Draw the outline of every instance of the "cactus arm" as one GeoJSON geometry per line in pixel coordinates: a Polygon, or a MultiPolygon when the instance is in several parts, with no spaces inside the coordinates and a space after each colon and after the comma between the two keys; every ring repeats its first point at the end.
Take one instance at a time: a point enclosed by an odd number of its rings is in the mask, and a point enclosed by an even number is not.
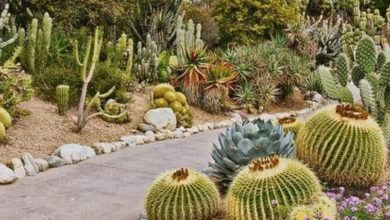
{"type": "Polygon", "coordinates": [[[349,71],[349,67],[348,56],[347,58],[346,54],[340,54],[336,61],[336,71],[340,85],[344,87],[347,86],[348,80],[349,71]]]}

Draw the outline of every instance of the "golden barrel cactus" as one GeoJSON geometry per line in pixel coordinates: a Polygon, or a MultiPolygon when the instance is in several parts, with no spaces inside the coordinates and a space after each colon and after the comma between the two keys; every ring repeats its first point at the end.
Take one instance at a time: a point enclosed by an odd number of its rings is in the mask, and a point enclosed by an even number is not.
{"type": "Polygon", "coordinates": [[[328,106],[322,109],[312,115],[299,133],[296,141],[298,158],[307,163],[314,169],[322,180],[338,185],[359,186],[369,186],[378,182],[382,176],[387,157],[387,152],[384,135],[379,125],[369,115],[365,110],[357,106],[346,104],[328,106]]]}
{"type": "Polygon", "coordinates": [[[322,194],[320,184],[317,178],[312,171],[303,164],[295,160],[284,158],[280,158],[276,154],[265,158],[253,160],[251,163],[240,171],[234,180],[228,192],[226,203],[227,207],[227,219],[232,220],[264,220],[287,219],[286,213],[280,213],[277,204],[289,210],[298,205],[309,203],[316,200],[322,194]]]}
{"type": "Polygon", "coordinates": [[[214,183],[205,175],[189,169],[181,169],[167,172],[163,174],[154,182],[147,195],[145,206],[148,220],[209,220],[216,216],[219,206],[219,193],[214,183]]]}
{"type": "Polygon", "coordinates": [[[285,133],[286,133],[290,132],[294,134],[294,137],[296,137],[300,129],[303,127],[304,123],[304,122],[298,119],[294,116],[290,116],[282,118],[281,118],[276,122],[282,126],[285,133]]]}

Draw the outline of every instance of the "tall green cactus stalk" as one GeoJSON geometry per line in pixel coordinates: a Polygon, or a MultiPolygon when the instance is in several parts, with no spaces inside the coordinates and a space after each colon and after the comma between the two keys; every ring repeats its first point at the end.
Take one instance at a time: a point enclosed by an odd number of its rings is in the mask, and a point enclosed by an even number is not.
{"type": "Polygon", "coordinates": [[[11,18],[11,14],[8,12],[9,8],[9,4],[6,4],[0,16],[0,34],[1,32],[0,36],[0,58],[1,56],[2,49],[14,43],[18,38],[18,34],[16,26],[13,23],[11,18]]]}
{"type": "Polygon", "coordinates": [[[132,75],[133,59],[134,54],[133,53],[134,47],[133,49],[133,44],[134,44],[132,39],[127,37],[127,35],[123,33],[115,45],[111,42],[108,42],[107,47],[107,58],[106,62],[118,68],[123,74],[124,83],[131,79],[132,75]]]}
{"type": "Polygon", "coordinates": [[[195,49],[201,49],[204,47],[204,43],[202,39],[201,38],[202,30],[202,26],[201,24],[197,24],[195,29],[195,25],[192,19],[188,20],[187,26],[183,25],[183,16],[179,16],[177,20],[176,29],[176,51],[179,63],[179,65],[185,64],[185,60],[184,55],[186,50],[195,49]]]}
{"type": "Polygon", "coordinates": [[[152,40],[150,35],[147,35],[146,43],[145,47],[143,47],[142,42],[138,42],[137,47],[136,62],[135,67],[136,77],[138,81],[145,82],[152,82],[156,80],[158,76],[157,75],[158,58],[157,57],[157,47],[156,43],[152,40]]]}
{"type": "Polygon", "coordinates": [[[65,115],[66,115],[68,109],[69,95],[69,86],[67,85],[58,85],[56,88],[56,98],[58,109],[59,114],[64,116],[65,115]]]}
{"type": "MultiPolygon", "coordinates": [[[[27,40],[22,39],[18,42],[23,46],[22,50],[21,57],[22,66],[27,69],[30,73],[35,74],[39,74],[43,72],[46,66],[48,56],[51,42],[52,24],[52,19],[48,13],[45,13],[42,22],[42,28],[39,28],[39,24],[38,19],[34,18],[31,23],[30,28],[27,34],[27,40]]],[[[23,31],[20,33],[24,33],[24,29],[23,31]]]]}
{"type": "MultiPolygon", "coordinates": [[[[86,48],[84,55],[83,62],[80,61],[79,56],[78,42],[76,40],[75,49],[75,54],[76,60],[78,64],[81,68],[81,78],[83,82],[79,104],[78,108],[77,121],[75,121],[75,126],[74,131],[79,132],[84,128],[88,121],[95,117],[106,114],[102,111],[94,113],[90,113],[93,107],[96,106],[96,103],[100,103],[100,99],[108,97],[115,89],[115,85],[111,90],[104,94],[100,94],[98,91],[95,96],[87,103],[85,103],[86,99],[87,92],[88,86],[93,77],[96,66],[99,61],[99,58],[103,42],[103,38],[100,33],[99,29],[97,27],[93,40],[93,50],[92,47],[92,36],[89,36],[87,41],[86,48]],[[92,58],[91,55],[91,48],[92,50],[92,58]]],[[[107,117],[111,117],[108,114],[107,117]]]]}

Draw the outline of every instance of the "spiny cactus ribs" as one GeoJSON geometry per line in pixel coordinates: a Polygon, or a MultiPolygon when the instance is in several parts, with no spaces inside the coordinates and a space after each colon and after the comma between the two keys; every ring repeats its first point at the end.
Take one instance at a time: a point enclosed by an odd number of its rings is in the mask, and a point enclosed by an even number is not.
{"type": "Polygon", "coordinates": [[[278,123],[282,125],[287,124],[294,123],[296,121],[296,117],[292,115],[278,119],[278,123]]]}
{"type": "Polygon", "coordinates": [[[350,104],[340,104],[342,105],[337,105],[336,109],[336,113],[340,114],[341,116],[350,118],[354,119],[367,120],[369,115],[369,113],[362,108],[358,106],[350,104]]]}
{"type": "Polygon", "coordinates": [[[255,172],[256,171],[261,171],[274,168],[279,165],[279,156],[275,154],[273,154],[268,157],[254,160],[254,162],[253,160],[249,166],[249,168],[250,170],[255,172]]]}
{"type": "Polygon", "coordinates": [[[189,175],[189,173],[188,169],[182,168],[176,171],[172,174],[172,179],[178,182],[180,182],[187,179],[189,175]]]}

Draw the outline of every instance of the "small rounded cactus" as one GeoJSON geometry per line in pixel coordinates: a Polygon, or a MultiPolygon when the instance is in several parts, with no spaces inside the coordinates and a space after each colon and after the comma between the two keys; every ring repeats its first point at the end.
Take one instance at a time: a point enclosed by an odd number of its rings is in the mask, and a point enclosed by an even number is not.
{"type": "Polygon", "coordinates": [[[62,115],[66,115],[67,109],[68,111],[69,93],[69,86],[67,85],[58,85],[56,88],[56,98],[58,109],[59,114],[62,115]]]}
{"type": "Polygon", "coordinates": [[[4,139],[6,135],[6,131],[4,126],[0,121],[0,141],[4,140],[4,139]]]}
{"type": "Polygon", "coordinates": [[[174,171],[169,171],[163,174],[154,182],[147,195],[145,206],[148,220],[208,220],[213,218],[217,213],[219,206],[219,194],[217,189],[213,182],[205,175],[189,169],[182,168],[174,171]]]}
{"type": "Polygon", "coordinates": [[[286,117],[278,119],[278,124],[280,124],[283,128],[284,132],[286,133],[290,132],[294,134],[295,137],[304,124],[304,122],[298,119],[294,116],[289,116],[287,117],[286,117]]]}
{"type": "Polygon", "coordinates": [[[7,128],[11,126],[12,124],[12,117],[10,115],[4,108],[0,107],[0,123],[2,123],[5,128],[7,128]]]}
{"type": "Polygon", "coordinates": [[[319,177],[325,181],[340,185],[357,186],[369,186],[378,182],[383,173],[387,158],[387,151],[385,143],[385,139],[380,127],[369,115],[363,108],[348,104],[327,106],[314,113],[299,133],[296,141],[298,158],[307,163],[316,171],[319,177]]]}
{"type": "Polygon", "coordinates": [[[311,202],[313,204],[304,205],[300,205],[292,209],[289,215],[289,220],[298,220],[319,219],[336,220],[337,218],[337,209],[336,202],[328,197],[324,194],[321,196],[316,200],[311,202]]]}
{"type": "Polygon", "coordinates": [[[288,210],[298,205],[309,203],[316,200],[321,194],[321,187],[317,178],[313,172],[303,164],[298,161],[280,157],[276,155],[272,155],[266,158],[253,160],[251,163],[240,171],[234,180],[228,192],[226,201],[227,209],[227,216],[229,220],[250,220],[265,219],[269,220],[280,219],[286,219],[286,213],[281,213],[278,205],[288,210]]]}

